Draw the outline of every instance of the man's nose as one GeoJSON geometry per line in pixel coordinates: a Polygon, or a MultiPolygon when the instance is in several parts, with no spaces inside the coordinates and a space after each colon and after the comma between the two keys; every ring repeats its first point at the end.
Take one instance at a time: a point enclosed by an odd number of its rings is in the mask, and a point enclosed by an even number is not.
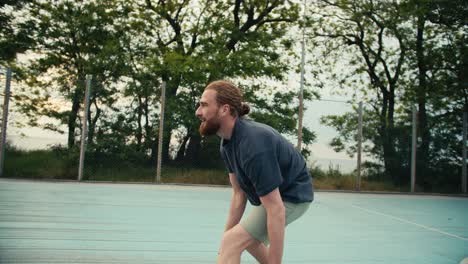
{"type": "Polygon", "coordinates": [[[200,107],[199,106],[196,110],[195,115],[198,117],[202,116],[201,115],[200,107]]]}

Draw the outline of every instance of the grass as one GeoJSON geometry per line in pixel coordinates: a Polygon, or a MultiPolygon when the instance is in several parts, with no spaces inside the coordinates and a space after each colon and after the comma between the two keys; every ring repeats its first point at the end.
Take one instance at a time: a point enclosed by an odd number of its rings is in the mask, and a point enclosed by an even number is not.
{"type": "Polygon", "coordinates": [[[69,179],[76,178],[77,172],[73,170],[73,166],[69,166],[69,164],[63,160],[57,157],[57,155],[51,151],[39,150],[25,152],[14,150],[12,151],[7,151],[4,166],[4,176],[8,177],[17,178],[46,179],[69,179]]]}
{"type": "Polygon", "coordinates": [[[187,183],[198,184],[221,185],[229,185],[229,178],[226,172],[222,170],[192,169],[187,168],[183,169],[171,168],[163,169],[162,174],[164,177],[163,182],[170,183],[187,183]]]}
{"type": "MultiPolygon", "coordinates": [[[[78,177],[78,153],[74,153],[46,150],[29,151],[27,152],[13,149],[6,152],[4,177],[15,178],[38,179],[63,179],[76,180],[78,177]]],[[[128,182],[155,182],[156,170],[155,166],[145,166],[125,163],[127,162],[111,162],[106,166],[102,164],[85,164],[84,176],[84,180],[95,181],[128,182]]],[[[229,185],[229,180],[226,171],[222,170],[163,166],[161,174],[162,183],[204,184],[215,185],[229,185]]],[[[355,190],[355,178],[353,174],[344,174],[340,172],[338,168],[330,168],[326,171],[313,167],[311,172],[315,189],[322,190],[355,190]]],[[[361,180],[361,190],[368,191],[408,191],[410,188],[398,187],[394,186],[391,182],[371,181],[364,177],[361,180]]]]}
{"type": "MultiPolygon", "coordinates": [[[[315,189],[324,190],[355,190],[356,186],[357,176],[353,173],[342,173],[338,167],[329,166],[328,170],[324,170],[317,166],[313,166],[310,170],[311,174],[313,177],[313,182],[315,189]]],[[[364,191],[384,191],[405,192],[410,190],[404,186],[396,186],[390,181],[381,181],[371,180],[367,177],[361,177],[360,189],[364,191]]]]}
{"type": "MultiPolygon", "coordinates": [[[[166,183],[202,184],[219,185],[228,185],[229,182],[228,178],[222,170],[209,170],[186,168],[163,167],[161,173],[161,182],[166,183]]],[[[85,171],[85,179],[92,181],[102,181],[125,182],[154,182],[156,177],[156,168],[140,167],[129,167],[125,168],[100,168],[93,171],[85,171]]]]}
{"type": "MultiPolygon", "coordinates": [[[[353,176],[326,176],[314,180],[314,185],[315,189],[322,190],[356,190],[356,178],[353,176]]],[[[365,178],[361,178],[361,190],[366,191],[390,191],[401,192],[410,191],[403,187],[396,187],[393,183],[389,182],[385,182],[371,181],[365,178]]]]}
{"type": "MultiPolygon", "coordinates": [[[[13,178],[40,179],[65,179],[74,180],[78,178],[78,154],[56,152],[48,150],[24,151],[9,149],[6,154],[4,173],[4,177],[13,178]]],[[[156,167],[131,164],[123,162],[115,162],[106,166],[101,164],[90,164],[85,163],[83,180],[96,181],[129,182],[151,182],[155,181],[156,173],[156,167]]],[[[223,170],[170,167],[163,167],[161,172],[162,178],[162,182],[169,183],[191,183],[196,184],[229,185],[229,180],[226,174],[223,170]]]]}

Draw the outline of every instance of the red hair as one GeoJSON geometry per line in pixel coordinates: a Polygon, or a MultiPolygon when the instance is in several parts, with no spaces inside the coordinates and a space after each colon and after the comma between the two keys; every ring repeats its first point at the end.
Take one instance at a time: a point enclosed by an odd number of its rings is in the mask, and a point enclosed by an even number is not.
{"type": "Polygon", "coordinates": [[[219,106],[226,104],[230,106],[230,112],[232,116],[244,116],[250,112],[250,108],[243,100],[243,95],[240,89],[230,82],[223,80],[219,80],[209,83],[205,90],[211,89],[216,91],[216,100],[219,106]]]}

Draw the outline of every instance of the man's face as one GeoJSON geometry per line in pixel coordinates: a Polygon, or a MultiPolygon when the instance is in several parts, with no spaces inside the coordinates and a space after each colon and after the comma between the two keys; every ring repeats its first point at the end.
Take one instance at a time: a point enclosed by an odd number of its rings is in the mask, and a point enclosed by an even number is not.
{"type": "Polygon", "coordinates": [[[220,107],[218,105],[216,101],[216,90],[205,90],[202,95],[199,104],[199,106],[196,111],[196,116],[202,121],[199,128],[199,131],[202,136],[206,136],[213,135],[217,133],[220,127],[219,112],[220,107]]]}

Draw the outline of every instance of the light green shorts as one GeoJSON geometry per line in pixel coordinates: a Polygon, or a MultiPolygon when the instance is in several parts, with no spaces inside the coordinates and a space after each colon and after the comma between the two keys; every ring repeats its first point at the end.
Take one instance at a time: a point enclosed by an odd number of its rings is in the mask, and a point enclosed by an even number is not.
{"type": "MultiPolygon", "coordinates": [[[[248,216],[244,217],[240,223],[240,224],[252,237],[268,246],[269,243],[267,227],[267,216],[265,208],[261,205],[259,206],[253,206],[248,216]]],[[[305,213],[309,207],[311,203],[310,202],[300,203],[297,204],[288,202],[284,202],[286,219],[285,223],[287,227],[287,225],[297,219],[305,213]]]]}

